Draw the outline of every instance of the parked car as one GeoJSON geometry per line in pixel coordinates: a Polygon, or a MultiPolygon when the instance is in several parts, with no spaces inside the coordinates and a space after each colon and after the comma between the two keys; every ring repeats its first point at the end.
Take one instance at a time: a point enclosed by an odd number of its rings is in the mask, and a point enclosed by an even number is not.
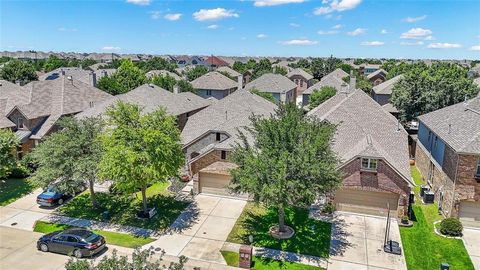
{"type": "Polygon", "coordinates": [[[47,189],[37,196],[37,204],[41,205],[42,206],[50,206],[61,205],[68,199],[72,197],[72,195],[59,192],[54,186],[49,186],[47,189]]]}
{"type": "Polygon", "coordinates": [[[90,231],[85,229],[66,229],[68,230],[58,231],[42,236],[37,242],[37,249],[43,252],[53,252],[76,256],[76,258],[89,257],[94,255],[103,250],[106,246],[105,238],[90,231]]]}

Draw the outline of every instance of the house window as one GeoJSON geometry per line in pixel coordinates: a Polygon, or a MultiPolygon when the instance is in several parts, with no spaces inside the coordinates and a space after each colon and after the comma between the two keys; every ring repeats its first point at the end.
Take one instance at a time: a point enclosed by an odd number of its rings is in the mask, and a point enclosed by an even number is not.
{"type": "Polygon", "coordinates": [[[21,117],[20,116],[17,120],[17,129],[21,129],[25,128],[24,121],[25,120],[21,117]]]}
{"type": "Polygon", "coordinates": [[[220,141],[221,139],[221,133],[216,133],[216,141],[220,141]]]}
{"type": "Polygon", "coordinates": [[[211,96],[212,95],[212,91],[210,90],[206,90],[206,94],[207,96],[211,96]]]}
{"type": "Polygon", "coordinates": [[[375,171],[377,170],[377,159],[363,158],[362,159],[361,166],[362,170],[366,170],[375,171]]]}
{"type": "Polygon", "coordinates": [[[477,164],[476,177],[479,178],[480,178],[480,158],[477,164]]]}
{"type": "Polygon", "coordinates": [[[300,87],[303,87],[303,80],[300,80],[300,87]]]}
{"type": "Polygon", "coordinates": [[[226,159],[226,151],[221,151],[221,159],[224,160],[226,159]]]}

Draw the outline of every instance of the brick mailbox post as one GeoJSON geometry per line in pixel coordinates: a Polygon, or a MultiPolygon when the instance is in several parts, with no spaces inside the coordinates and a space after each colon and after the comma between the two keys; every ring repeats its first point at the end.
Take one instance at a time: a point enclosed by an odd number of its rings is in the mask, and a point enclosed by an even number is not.
{"type": "Polygon", "coordinates": [[[251,268],[252,260],[252,246],[248,246],[244,245],[240,247],[239,254],[239,267],[242,268],[250,269],[251,268]]]}

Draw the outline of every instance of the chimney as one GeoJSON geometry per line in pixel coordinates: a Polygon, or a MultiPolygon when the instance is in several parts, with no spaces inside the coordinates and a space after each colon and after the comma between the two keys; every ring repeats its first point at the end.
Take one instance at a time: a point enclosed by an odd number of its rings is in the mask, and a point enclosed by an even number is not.
{"type": "Polygon", "coordinates": [[[96,73],[92,71],[92,72],[89,73],[89,82],[91,86],[95,87],[96,85],[96,73]]]}
{"type": "Polygon", "coordinates": [[[238,87],[237,85],[237,90],[242,90],[243,88],[243,75],[239,75],[237,79],[238,85],[237,83],[238,87]]]}
{"type": "Polygon", "coordinates": [[[354,74],[353,70],[351,70],[350,75],[350,85],[349,90],[352,92],[354,92],[356,88],[356,76],[354,74]]]}
{"type": "Polygon", "coordinates": [[[108,74],[106,70],[102,70],[101,73],[102,71],[102,76],[104,77],[108,76],[108,74]]]}
{"type": "Polygon", "coordinates": [[[173,88],[173,92],[174,94],[178,94],[179,92],[179,86],[178,85],[174,85],[173,88]]]}

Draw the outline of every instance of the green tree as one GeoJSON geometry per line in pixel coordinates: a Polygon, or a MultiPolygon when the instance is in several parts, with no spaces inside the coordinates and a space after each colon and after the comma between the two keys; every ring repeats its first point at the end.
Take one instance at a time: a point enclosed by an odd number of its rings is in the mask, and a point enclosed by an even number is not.
{"type": "Polygon", "coordinates": [[[360,74],[357,71],[356,82],[356,89],[361,89],[368,94],[370,94],[373,89],[373,85],[364,75],[360,74]]]}
{"type": "Polygon", "coordinates": [[[269,59],[265,58],[263,58],[257,63],[253,69],[252,76],[254,79],[257,78],[266,73],[271,73],[272,71],[272,64],[269,59]]]}
{"type": "Polygon", "coordinates": [[[338,65],[337,64],[337,68],[339,68],[346,72],[346,73],[350,74],[353,69],[353,67],[351,65],[343,63],[342,63],[338,65]]]}
{"type": "Polygon", "coordinates": [[[283,76],[287,75],[288,72],[286,68],[285,67],[277,66],[275,68],[274,66],[273,73],[283,75],[283,76]]]}
{"type": "Polygon", "coordinates": [[[0,179],[6,178],[10,173],[12,169],[16,166],[16,162],[15,149],[18,145],[18,141],[15,135],[11,130],[7,129],[0,129],[0,179]]]}
{"type": "Polygon", "coordinates": [[[286,206],[309,207],[320,195],[333,192],[341,183],[341,177],[337,169],[338,159],[330,147],[335,131],[335,126],[304,114],[303,110],[292,104],[280,104],[274,115],[270,118],[251,116],[252,125],[246,131],[256,139],[253,144],[249,142],[247,134],[239,131],[241,142],[236,144],[231,158],[239,167],[231,171],[232,177],[231,190],[235,192],[245,192],[251,195],[256,202],[261,202],[268,206],[277,207],[279,217],[279,230],[285,232],[284,211],[286,206]]]}
{"type": "Polygon", "coordinates": [[[173,89],[177,82],[174,78],[168,75],[163,76],[161,75],[156,75],[151,78],[151,83],[152,83],[162,88],[171,92],[173,92],[173,89]]]}
{"type": "Polygon", "coordinates": [[[177,66],[176,62],[171,62],[163,58],[159,57],[154,57],[152,58],[151,58],[146,61],[144,61],[137,63],[137,66],[146,72],[153,70],[167,70],[173,72],[175,72],[175,68],[179,67],[177,66]]]}
{"type": "Polygon", "coordinates": [[[0,78],[15,83],[19,80],[23,85],[31,81],[38,80],[38,77],[33,66],[30,63],[19,60],[12,60],[4,64],[0,71],[0,78]]]}
{"type": "Polygon", "coordinates": [[[88,182],[92,206],[97,207],[94,186],[97,178],[98,166],[103,152],[101,143],[99,137],[104,126],[103,121],[99,118],[92,118],[78,119],[70,117],[60,119],[59,124],[61,130],[50,135],[29,154],[29,158],[38,167],[30,179],[39,186],[45,187],[54,182],[59,189],[73,194],[80,186],[88,182]]]}
{"type": "Polygon", "coordinates": [[[208,73],[208,69],[204,66],[195,66],[194,68],[187,71],[186,74],[188,81],[192,81],[202,76],[207,73],[208,73]]]}
{"type": "Polygon", "coordinates": [[[261,97],[262,97],[271,102],[277,104],[277,100],[274,97],[272,93],[266,92],[261,92],[257,89],[252,89],[251,92],[261,97]]]}
{"type": "Polygon", "coordinates": [[[191,84],[191,83],[185,80],[181,80],[177,82],[177,86],[179,87],[179,92],[189,92],[196,93],[196,91],[191,84]]]}
{"type": "Polygon", "coordinates": [[[233,69],[234,70],[242,74],[247,70],[248,70],[246,64],[242,62],[238,61],[235,61],[232,67],[233,69]]]}
{"type": "Polygon", "coordinates": [[[99,166],[99,176],[103,179],[111,179],[119,189],[128,192],[135,192],[140,189],[142,196],[144,214],[148,213],[146,190],[148,186],[157,182],[167,181],[178,173],[179,168],[185,163],[181,147],[180,132],[177,127],[175,117],[167,114],[164,109],[142,115],[141,108],[137,105],[120,102],[115,106],[107,110],[108,122],[108,128],[103,137],[104,154],[99,166]]]}
{"type": "Polygon", "coordinates": [[[399,109],[402,121],[408,121],[413,119],[417,116],[423,114],[436,110],[464,101],[465,98],[472,98],[476,96],[480,90],[467,75],[467,69],[461,67],[455,64],[445,63],[433,63],[430,67],[425,65],[414,65],[404,73],[403,78],[395,84],[392,93],[391,101],[394,106],[399,109]]]}
{"type": "Polygon", "coordinates": [[[147,81],[145,74],[142,70],[135,66],[133,62],[128,59],[123,59],[117,71],[110,76],[105,76],[100,79],[97,83],[97,87],[113,95],[125,93],[143,84],[147,81]]]}
{"type": "Polygon", "coordinates": [[[325,86],[320,89],[321,90],[314,89],[312,93],[309,97],[309,109],[312,109],[318,106],[328,99],[336,95],[336,89],[333,87],[329,86],[325,86]]]}
{"type": "Polygon", "coordinates": [[[45,62],[43,66],[43,68],[45,72],[49,72],[58,68],[68,66],[68,61],[61,59],[54,55],[50,55],[48,59],[45,62]]]}

